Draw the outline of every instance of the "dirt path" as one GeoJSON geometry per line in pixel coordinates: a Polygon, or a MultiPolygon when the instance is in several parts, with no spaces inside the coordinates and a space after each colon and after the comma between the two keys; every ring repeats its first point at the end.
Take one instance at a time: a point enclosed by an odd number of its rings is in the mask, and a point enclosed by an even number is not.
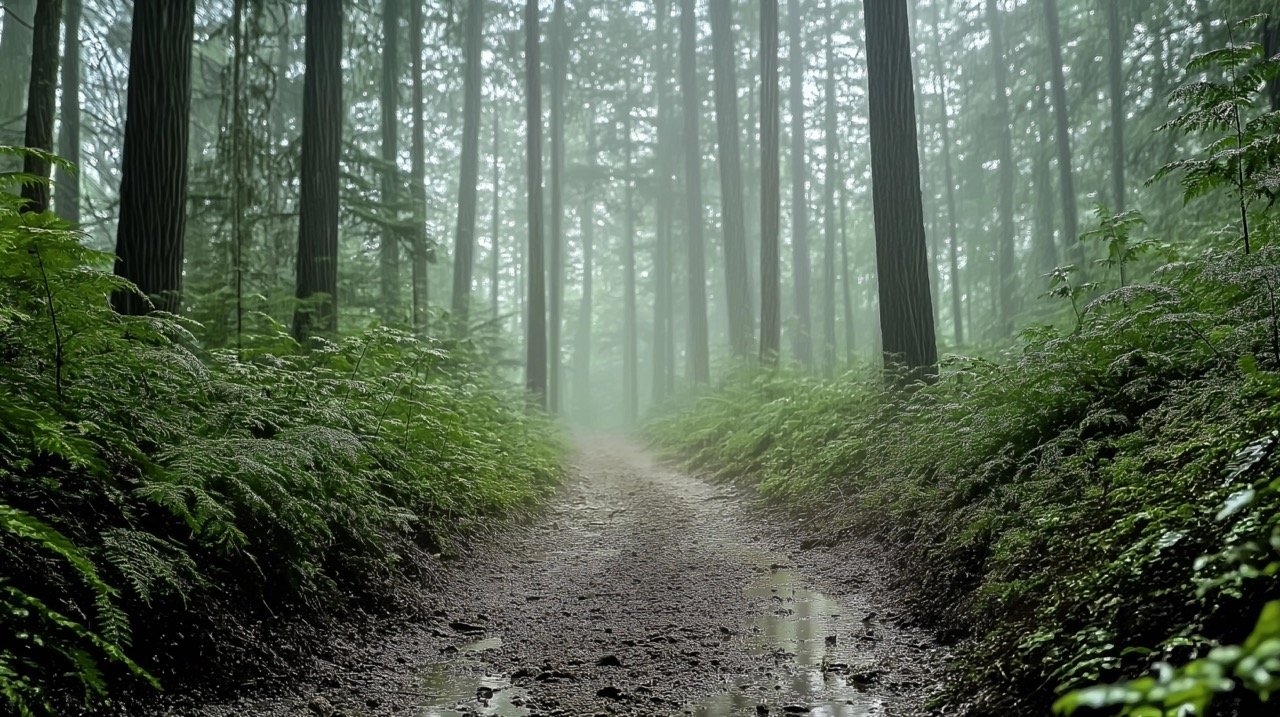
{"type": "Polygon", "coordinates": [[[877,603],[882,570],[872,561],[820,549],[801,552],[794,532],[762,525],[740,497],[655,463],[633,443],[619,438],[582,437],[572,479],[546,515],[531,527],[485,545],[451,567],[434,600],[432,619],[371,637],[335,663],[318,668],[315,684],[285,696],[203,708],[201,715],[411,715],[429,717],[459,715],[583,715],[606,714],[718,716],[772,714],[873,715],[914,713],[919,689],[942,654],[920,634],[892,625],[892,611],[877,603]]]}

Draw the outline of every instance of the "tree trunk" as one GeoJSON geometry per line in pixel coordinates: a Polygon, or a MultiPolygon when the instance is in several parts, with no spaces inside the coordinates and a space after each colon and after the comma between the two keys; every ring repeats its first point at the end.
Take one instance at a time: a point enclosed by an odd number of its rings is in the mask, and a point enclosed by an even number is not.
{"type": "Polygon", "coordinates": [[[1059,170],[1059,184],[1064,232],[1062,240],[1069,247],[1068,252],[1074,259],[1078,268],[1082,271],[1086,270],[1083,244],[1079,240],[1078,220],[1072,162],[1069,109],[1066,92],[1057,0],[1044,0],[1047,42],[1050,54],[1052,95],[1055,123],[1055,131],[1059,170]]]}
{"type": "MultiPolygon", "coordinates": [[[[626,418],[628,423],[634,423],[638,416],[638,354],[636,280],[635,218],[633,190],[633,148],[630,97],[630,81],[626,84],[622,121],[622,137],[624,152],[624,235],[623,239],[624,265],[623,378],[626,418]]],[[[663,332],[655,331],[655,338],[663,332]]]]}
{"type": "Polygon", "coordinates": [[[1112,147],[1112,176],[1114,209],[1116,213],[1124,212],[1126,203],[1125,170],[1125,125],[1123,63],[1123,49],[1124,37],[1122,33],[1119,7],[1121,0],[1106,0],[1108,23],[1109,55],[1109,74],[1112,147]]]}
{"type": "MultiPolygon", "coordinates": [[[[458,336],[466,336],[469,331],[469,312],[473,284],[479,165],[479,140],[481,117],[482,48],[484,0],[467,0],[464,21],[464,99],[460,178],[458,188],[458,206],[456,219],[454,260],[451,303],[452,325],[458,336]]],[[[553,165],[553,197],[555,178],[553,165]]]]}
{"type": "MultiPolygon", "coordinates": [[[[383,47],[381,69],[380,102],[381,124],[381,158],[384,165],[381,174],[381,201],[389,216],[395,217],[398,212],[398,188],[401,180],[396,165],[398,154],[398,114],[400,58],[399,53],[399,26],[402,13],[401,0],[383,0],[383,47]]],[[[384,322],[390,324],[397,321],[401,304],[399,278],[399,231],[394,225],[383,226],[379,253],[381,302],[380,313],[384,322]]]]}
{"type": "Polygon", "coordinates": [[[547,278],[549,288],[548,337],[549,342],[548,387],[549,411],[559,413],[561,393],[561,347],[563,284],[563,219],[564,117],[564,87],[566,80],[567,49],[568,42],[564,0],[554,0],[551,34],[550,149],[550,227],[547,278]]]}
{"type": "MultiPolygon", "coordinates": [[[[33,31],[34,40],[29,64],[30,72],[27,101],[24,146],[48,153],[52,153],[59,56],[59,31],[61,16],[61,0],[39,0],[36,7],[33,31]]],[[[50,185],[44,181],[37,183],[29,183],[22,186],[21,195],[27,202],[22,210],[37,213],[48,211],[50,207],[50,185]]],[[[46,180],[50,179],[50,164],[45,158],[29,154],[23,157],[23,172],[46,180]]]]}
{"type": "Polygon", "coordinates": [[[760,255],[761,287],[760,360],[767,364],[776,364],[780,353],[781,310],[780,305],[779,227],[780,204],[778,38],[778,15],[777,0],[761,0],[760,11],[761,85],[761,251],[760,255]]]}
{"type": "MultiPolygon", "coordinates": [[[[673,387],[674,373],[672,270],[672,208],[674,198],[671,186],[675,179],[671,159],[669,110],[667,101],[668,75],[665,39],[665,30],[668,6],[664,0],[654,2],[655,15],[654,56],[653,60],[656,103],[656,142],[654,154],[654,193],[655,215],[654,269],[652,276],[654,283],[654,297],[652,381],[652,394],[655,403],[662,401],[673,387]]],[[[628,96],[631,86],[627,83],[628,96]]]]}
{"type": "Polygon", "coordinates": [[[697,32],[695,13],[696,0],[679,0],[681,6],[680,23],[680,81],[682,102],[686,213],[686,233],[689,323],[688,330],[688,344],[690,376],[697,383],[706,383],[710,381],[705,255],[699,124],[701,98],[699,94],[696,70],[696,54],[697,32]]]}
{"type": "Polygon", "coordinates": [[[745,230],[743,222],[742,181],[740,162],[738,116],[731,0],[709,0],[710,19],[713,50],[714,93],[719,151],[722,204],[722,223],[727,291],[726,297],[730,343],[734,356],[741,358],[749,355],[754,341],[747,273],[745,230]]]}
{"type": "Polygon", "coordinates": [[[808,210],[806,193],[807,173],[804,136],[804,60],[800,0],[788,0],[789,63],[790,67],[789,98],[791,127],[792,233],[792,262],[794,301],[797,322],[793,344],[796,360],[807,367],[813,364],[811,291],[811,258],[808,237],[808,210]]]}
{"type": "Polygon", "coordinates": [[[490,267],[490,301],[492,312],[492,318],[496,325],[501,316],[500,303],[500,261],[501,257],[500,226],[500,119],[501,113],[495,105],[493,116],[492,173],[492,199],[490,267]]]}
{"type": "Polygon", "coordinates": [[[60,167],[56,170],[55,195],[57,212],[64,220],[76,227],[81,223],[80,199],[81,125],[80,119],[81,47],[79,36],[82,14],[82,0],[65,0],[65,33],[63,62],[61,68],[61,94],[59,146],[59,154],[76,168],[72,172],[60,167]]]}
{"type": "Polygon", "coordinates": [[[526,343],[526,386],[539,406],[547,409],[547,376],[546,277],[543,234],[541,73],[538,1],[526,0],[524,15],[525,31],[525,63],[527,146],[526,158],[528,207],[527,216],[529,241],[528,252],[526,343]]]}
{"type": "Polygon", "coordinates": [[[115,273],[134,283],[145,297],[129,292],[117,292],[112,298],[116,311],[137,316],[151,310],[147,296],[158,310],[176,313],[180,310],[186,209],[188,147],[194,0],[137,0],[134,5],[127,99],[127,116],[122,154],[120,213],[117,235],[115,273]]]}
{"type": "MultiPolygon", "coordinates": [[[[593,298],[595,201],[590,180],[583,183],[581,208],[579,214],[583,257],[582,270],[582,291],[575,342],[574,374],[577,420],[589,425],[591,418],[590,385],[591,345],[593,298]]],[[[596,159],[595,120],[596,109],[592,106],[586,109],[586,150],[585,165],[588,177],[593,177],[596,159]]]]}
{"type": "MultiPolygon", "coordinates": [[[[29,86],[32,56],[33,36],[32,31],[37,0],[7,0],[3,5],[3,28],[0,37],[0,65],[7,73],[5,81],[0,83],[0,144],[16,145],[23,141],[25,122],[24,118],[25,106],[29,86]]],[[[2,164],[0,172],[17,167],[6,164],[2,164]]]]}
{"type": "Polygon", "coordinates": [[[429,330],[428,282],[429,252],[426,224],[427,202],[425,148],[424,87],[423,72],[423,0],[410,0],[410,51],[411,55],[413,132],[411,147],[411,167],[414,202],[414,228],[412,238],[411,290],[412,294],[413,326],[418,337],[425,337],[429,330]]]}
{"type": "Polygon", "coordinates": [[[906,0],[864,0],[868,78],[869,123],[882,349],[890,381],[902,382],[934,376],[937,359],[920,187],[920,180],[906,0]]]}
{"type": "Polygon", "coordinates": [[[1033,208],[1034,214],[1035,235],[1033,241],[1037,270],[1041,276],[1050,272],[1058,266],[1058,256],[1054,233],[1054,202],[1049,153],[1049,133],[1041,128],[1038,138],[1040,145],[1033,156],[1032,182],[1034,186],[1035,196],[1033,208]]]}
{"type": "MultiPolygon", "coordinates": [[[[948,265],[951,288],[951,307],[953,323],[954,340],[957,346],[964,344],[964,324],[962,316],[962,299],[960,290],[957,212],[949,124],[949,113],[946,89],[946,73],[941,50],[940,11],[935,4],[933,20],[933,45],[935,58],[936,88],[939,97],[940,129],[942,148],[946,202],[948,218],[948,265]]],[[[1005,164],[1002,159],[1002,175],[1001,186],[1003,190],[1005,164]]]]}
{"type": "MultiPolygon", "coordinates": [[[[1264,20],[1261,30],[1261,43],[1266,57],[1275,57],[1280,54],[1280,12],[1273,12],[1264,20]]],[[[1275,111],[1280,111],[1280,77],[1269,81],[1267,94],[1269,98],[1270,110],[1275,111]]]]}
{"type": "Polygon", "coordinates": [[[314,304],[300,306],[294,314],[294,337],[301,342],[315,334],[334,336],[337,331],[337,262],[339,195],[339,177],[343,116],[342,87],[342,39],[343,3],[339,0],[307,0],[306,15],[305,66],[301,144],[299,226],[296,297],[300,300],[313,299],[314,304]]]}
{"type": "Polygon", "coordinates": [[[823,352],[822,359],[825,375],[832,376],[837,362],[836,313],[836,236],[837,232],[835,199],[838,155],[836,89],[833,38],[835,30],[835,22],[831,6],[833,0],[826,0],[825,14],[824,69],[824,131],[825,153],[823,207],[824,235],[823,272],[823,352]]]}
{"type": "Polygon", "coordinates": [[[998,136],[999,186],[999,234],[997,238],[997,336],[1006,337],[1012,330],[1014,267],[1014,222],[1013,215],[1015,168],[1013,164],[1011,126],[1008,93],[1008,62],[1004,47],[1002,14],[997,0],[986,0],[986,11],[991,34],[991,49],[995,83],[995,111],[998,136]]]}
{"type": "MultiPolygon", "coordinates": [[[[856,338],[853,314],[852,289],[848,253],[847,218],[848,196],[847,188],[844,184],[843,173],[837,169],[837,182],[839,186],[839,222],[842,300],[843,306],[846,362],[852,363],[856,344],[856,338]]],[[[837,145],[837,156],[840,149],[837,145]]]]}

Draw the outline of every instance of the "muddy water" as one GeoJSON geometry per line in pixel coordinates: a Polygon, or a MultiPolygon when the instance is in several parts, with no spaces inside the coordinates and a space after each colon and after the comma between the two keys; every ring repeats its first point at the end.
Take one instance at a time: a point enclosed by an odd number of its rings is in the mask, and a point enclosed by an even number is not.
{"type": "MultiPolygon", "coordinates": [[[[788,568],[756,556],[760,579],[742,591],[747,600],[765,605],[764,613],[754,618],[743,632],[724,630],[722,640],[739,642],[744,652],[756,657],[761,667],[757,675],[738,677],[724,692],[698,702],[683,712],[699,717],[731,717],[735,715],[778,713],[808,714],[826,717],[858,717],[883,714],[884,702],[866,689],[881,673],[870,663],[859,664],[859,647],[878,640],[873,615],[858,615],[835,599],[804,586],[803,578],[788,568]]],[[[502,647],[500,637],[491,637],[461,646],[455,657],[432,664],[424,674],[426,702],[418,714],[427,717],[463,717],[473,715],[491,715],[497,717],[524,717],[530,714],[526,689],[492,670],[482,660],[482,653],[502,647]]]]}

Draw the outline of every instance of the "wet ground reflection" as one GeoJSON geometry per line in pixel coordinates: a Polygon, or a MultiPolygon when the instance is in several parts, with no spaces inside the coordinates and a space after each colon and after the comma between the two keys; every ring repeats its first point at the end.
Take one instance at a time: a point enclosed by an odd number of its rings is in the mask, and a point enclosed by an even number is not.
{"type": "Polygon", "coordinates": [[[499,717],[525,717],[531,713],[524,705],[526,692],[523,688],[515,687],[507,677],[487,674],[487,667],[474,656],[503,646],[501,638],[492,637],[459,646],[457,658],[432,664],[423,674],[424,692],[430,702],[415,713],[420,717],[469,717],[480,715],[499,717]]]}

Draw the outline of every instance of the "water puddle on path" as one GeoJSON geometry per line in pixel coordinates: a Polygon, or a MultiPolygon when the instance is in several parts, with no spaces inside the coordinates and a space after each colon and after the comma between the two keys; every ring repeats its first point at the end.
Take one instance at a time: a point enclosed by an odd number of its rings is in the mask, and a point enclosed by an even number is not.
{"type": "Polygon", "coordinates": [[[502,647],[501,637],[490,637],[459,646],[456,658],[432,664],[422,675],[424,691],[431,704],[421,707],[416,713],[417,717],[472,717],[480,715],[496,717],[525,717],[531,713],[524,705],[526,690],[514,686],[508,677],[489,675],[487,666],[477,656],[486,651],[502,647]]]}
{"type": "Polygon", "coordinates": [[[841,605],[824,594],[805,588],[800,577],[781,566],[771,565],[768,573],[745,591],[748,598],[768,603],[764,614],[754,619],[743,638],[750,653],[769,659],[760,677],[741,677],[732,689],[696,705],[692,713],[697,717],[735,717],[739,715],[776,715],[803,714],[828,717],[863,717],[882,713],[882,703],[865,690],[879,675],[868,663],[858,661],[859,652],[869,652],[865,646],[876,639],[873,626],[860,615],[850,615],[841,605]]]}

